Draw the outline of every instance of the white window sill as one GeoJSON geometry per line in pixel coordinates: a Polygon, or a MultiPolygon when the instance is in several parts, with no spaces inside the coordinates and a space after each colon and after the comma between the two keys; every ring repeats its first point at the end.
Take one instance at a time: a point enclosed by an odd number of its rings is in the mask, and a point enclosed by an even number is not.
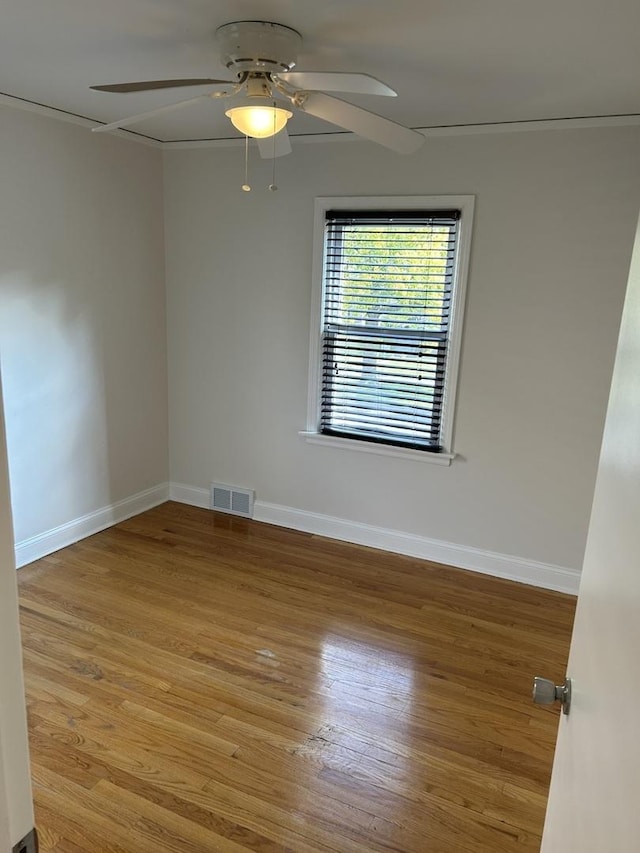
{"type": "Polygon", "coordinates": [[[454,453],[435,453],[407,448],[397,447],[365,441],[361,441],[325,435],[312,431],[300,431],[299,435],[309,443],[338,449],[355,451],[400,458],[417,462],[421,462],[443,466],[449,466],[455,457],[454,453]]]}

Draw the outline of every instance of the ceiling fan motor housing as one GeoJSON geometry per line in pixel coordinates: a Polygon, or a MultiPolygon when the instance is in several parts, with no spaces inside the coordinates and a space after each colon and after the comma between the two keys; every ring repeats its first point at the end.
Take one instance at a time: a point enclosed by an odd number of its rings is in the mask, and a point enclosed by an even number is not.
{"type": "Polygon", "coordinates": [[[220,27],[215,33],[222,63],[229,69],[237,73],[250,72],[276,73],[289,71],[295,66],[302,41],[301,35],[291,28],[280,24],[260,21],[241,21],[230,23],[220,27]]]}

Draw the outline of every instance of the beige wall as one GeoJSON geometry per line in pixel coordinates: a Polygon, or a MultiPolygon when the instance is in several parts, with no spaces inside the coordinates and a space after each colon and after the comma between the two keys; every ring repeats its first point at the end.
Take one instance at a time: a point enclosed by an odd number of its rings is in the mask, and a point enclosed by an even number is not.
{"type": "Polygon", "coordinates": [[[0,337],[15,533],[18,542],[37,536],[167,480],[167,397],[161,152],[117,138],[92,135],[88,129],[6,107],[0,111],[0,337]]]}
{"type": "Polygon", "coordinates": [[[297,144],[293,156],[277,161],[279,192],[268,193],[269,163],[253,161],[252,193],[242,193],[243,167],[241,149],[183,150],[165,152],[165,216],[169,330],[170,443],[171,480],[206,489],[212,479],[257,489],[257,500],[577,570],[582,560],[608,391],[640,193],[640,130],[630,128],[488,134],[429,139],[420,153],[406,159],[364,143],[297,144]],[[476,207],[454,447],[461,457],[447,468],[310,445],[297,435],[306,423],[313,201],[319,195],[475,194],[476,207]]]}

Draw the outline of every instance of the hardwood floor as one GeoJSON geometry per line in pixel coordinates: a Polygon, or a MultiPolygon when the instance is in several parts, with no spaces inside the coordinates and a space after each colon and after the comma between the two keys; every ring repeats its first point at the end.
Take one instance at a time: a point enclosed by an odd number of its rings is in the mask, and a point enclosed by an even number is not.
{"type": "Polygon", "coordinates": [[[119,853],[285,851],[441,853],[538,850],[558,719],[556,711],[533,707],[530,697],[533,674],[563,678],[575,603],[571,597],[176,504],[170,502],[20,570],[21,613],[36,812],[42,850],[63,853],[119,853]]]}

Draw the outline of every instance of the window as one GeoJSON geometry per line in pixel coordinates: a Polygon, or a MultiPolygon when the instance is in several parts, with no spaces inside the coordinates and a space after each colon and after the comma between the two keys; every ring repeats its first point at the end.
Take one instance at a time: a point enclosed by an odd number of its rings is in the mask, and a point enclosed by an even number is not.
{"type": "Polygon", "coordinates": [[[310,421],[307,436],[359,443],[356,449],[402,448],[452,458],[453,410],[473,198],[466,197],[412,198],[398,199],[318,199],[316,225],[321,234],[315,273],[320,280],[314,306],[315,343],[312,347],[310,421]]]}

